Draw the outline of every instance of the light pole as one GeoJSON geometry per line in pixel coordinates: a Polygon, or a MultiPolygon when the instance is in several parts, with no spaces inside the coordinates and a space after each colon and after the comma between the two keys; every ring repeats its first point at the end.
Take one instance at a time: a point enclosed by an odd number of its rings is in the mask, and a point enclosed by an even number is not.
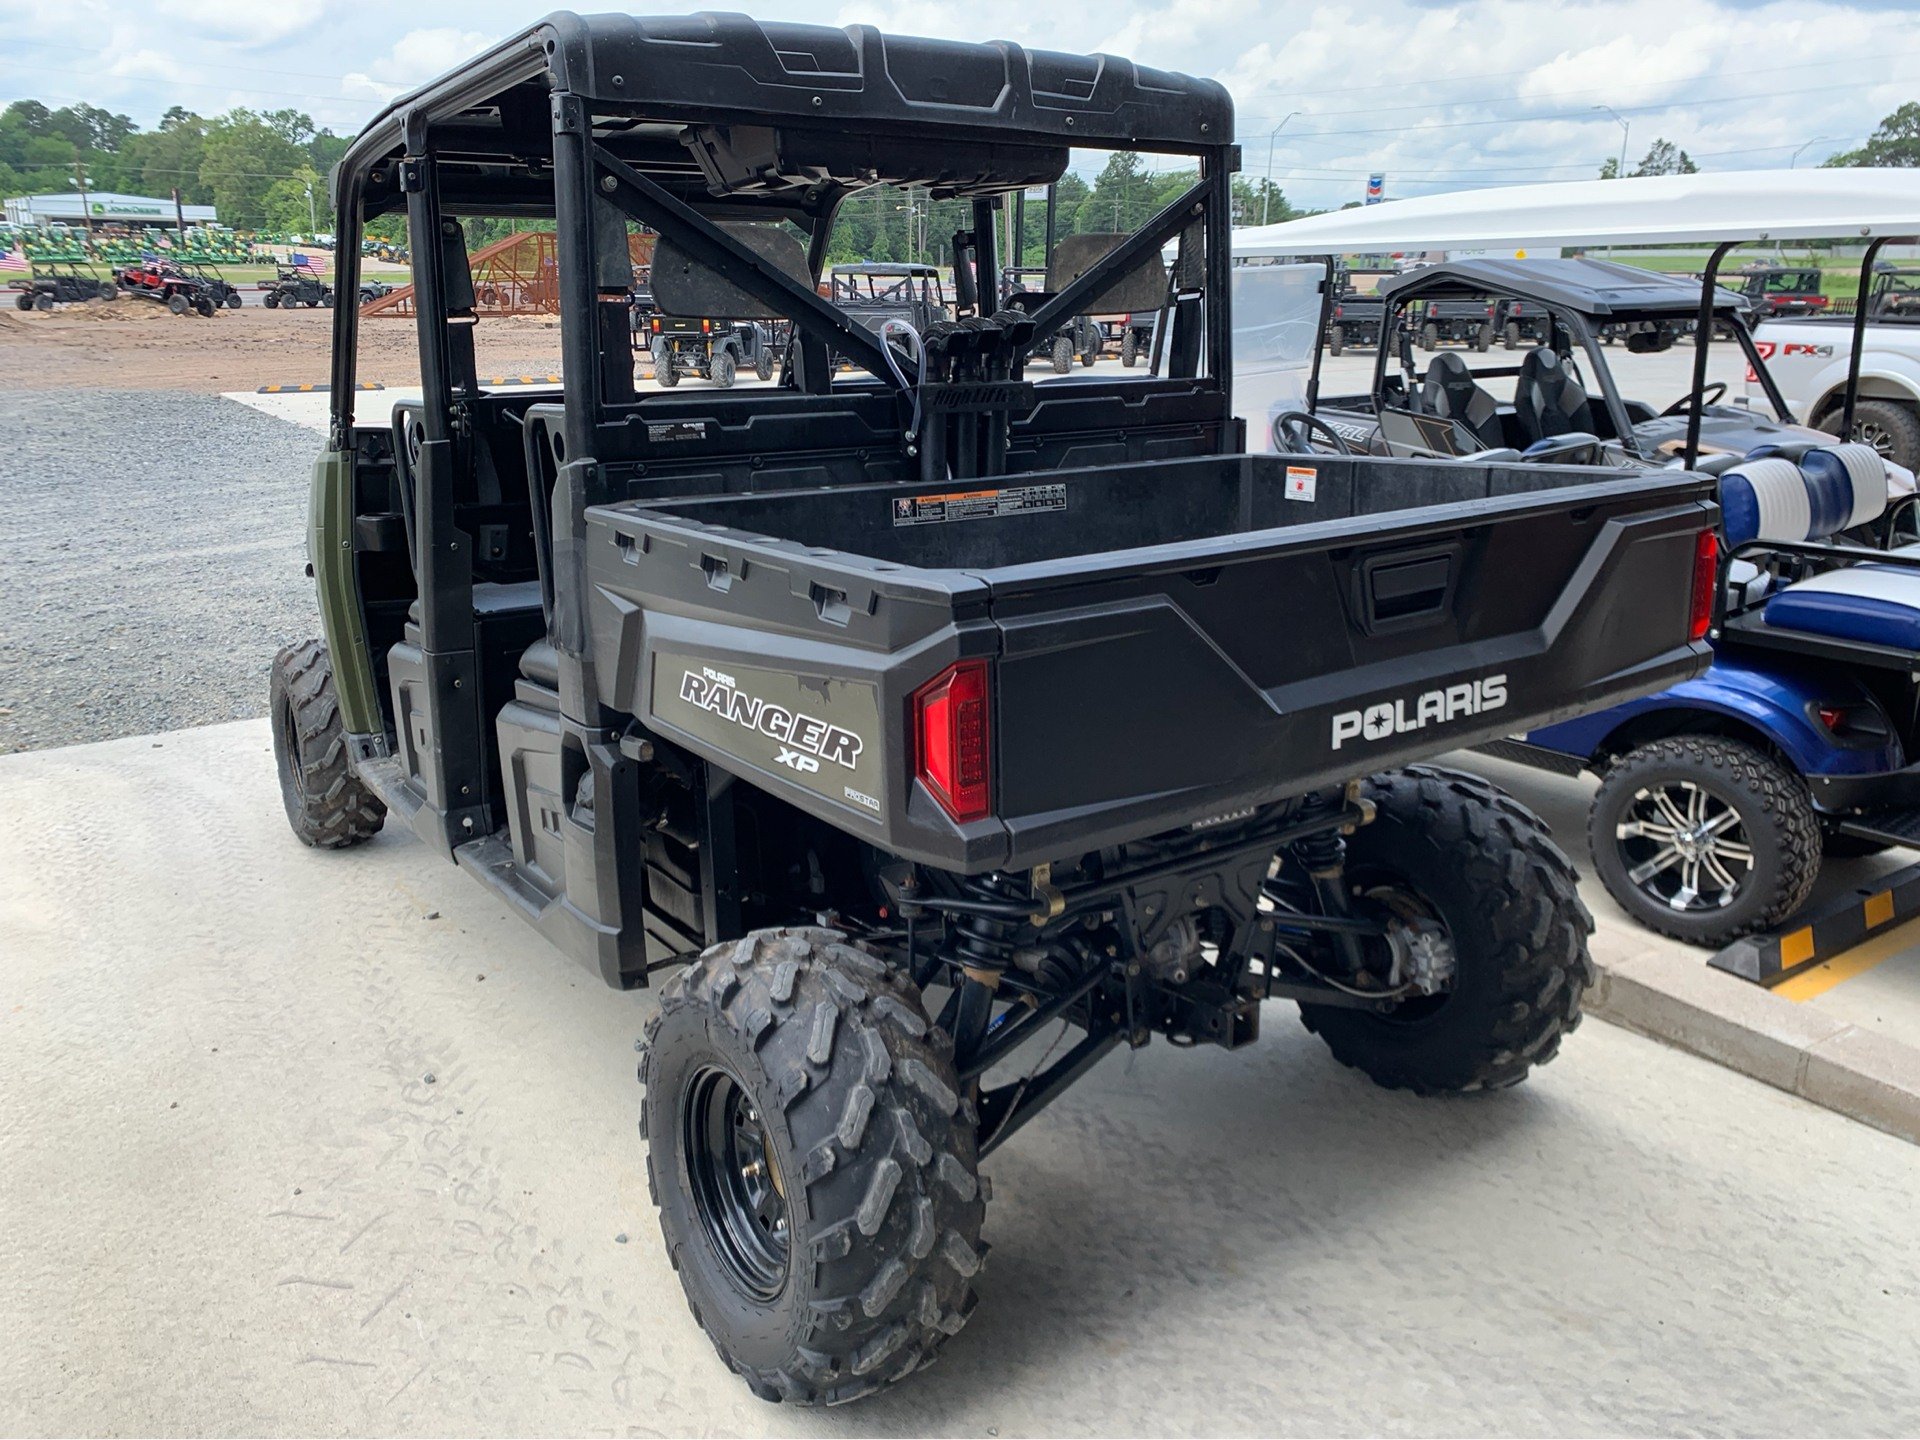
{"type": "Polygon", "coordinates": [[[1306,112],[1296,110],[1290,113],[1269,133],[1269,155],[1262,198],[1262,217],[1261,222],[1263,226],[1268,223],[1269,206],[1273,185],[1274,155],[1276,137],[1290,120],[1306,112]]]}
{"type": "Polygon", "coordinates": [[[317,229],[317,218],[315,210],[313,187],[311,181],[305,181],[305,193],[309,210],[309,238],[317,229]]]}
{"type": "Polygon", "coordinates": [[[1800,154],[1815,143],[1835,143],[1847,137],[1816,137],[1800,145],[1793,153],[1790,162],[1790,169],[1795,168],[1800,154]]]}
{"type": "Polygon", "coordinates": [[[1590,109],[1607,113],[1621,126],[1623,135],[1617,169],[1616,178],[1625,178],[1626,174],[1625,168],[1630,130],[1629,122],[1607,105],[1593,105],[1590,109]]]}

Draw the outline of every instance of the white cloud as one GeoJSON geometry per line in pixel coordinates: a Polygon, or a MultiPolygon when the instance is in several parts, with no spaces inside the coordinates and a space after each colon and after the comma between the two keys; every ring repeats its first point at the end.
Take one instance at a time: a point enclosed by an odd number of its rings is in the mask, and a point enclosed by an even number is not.
{"type": "Polygon", "coordinates": [[[394,43],[390,51],[367,70],[351,72],[341,79],[342,93],[349,96],[369,95],[383,103],[438,77],[484,50],[499,37],[481,32],[442,27],[411,30],[394,43]]]}

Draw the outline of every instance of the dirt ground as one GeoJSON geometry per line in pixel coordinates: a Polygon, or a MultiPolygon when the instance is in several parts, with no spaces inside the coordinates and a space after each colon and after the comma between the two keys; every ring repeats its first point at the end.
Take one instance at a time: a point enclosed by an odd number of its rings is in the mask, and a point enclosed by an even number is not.
{"type": "MultiPolygon", "coordinates": [[[[133,299],[64,307],[45,313],[0,309],[0,371],[7,389],[36,391],[99,388],[119,390],[184,390],[208,393],[251,391],[261,385],[321,384],[328,380],[332,313],[320,310],[266,310],[251,293],[240,311],[223,310],[210,319],[174,316],[159,306],[133,299]]],[[[556,317],[509,317],[482,321],[475,333],[481,376],[558,373],[561,331],[556,317]]],[[[391,386],[418,384],[417,335],[411,319],[371,317],[362,323],[358,378],[391,386]]]]}

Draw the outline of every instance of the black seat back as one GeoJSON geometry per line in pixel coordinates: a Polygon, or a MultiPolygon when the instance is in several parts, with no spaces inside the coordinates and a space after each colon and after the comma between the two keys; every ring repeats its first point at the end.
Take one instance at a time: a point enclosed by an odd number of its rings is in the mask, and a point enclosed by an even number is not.
{"type": "Polygon", "coordinates": [[[1548,346],[1537,347],[1528,352],[1522,362],[1516,385],[1516,410],[1523,446],[1563,435],[1594,430],[1592,408],[1587,393],[1560,355],[1548,346]]]}
{"type": "Polygon", "coordinates": [[[1472,439],[1462,453],[1503,446],[1506,442],[1497,417],[1497,405],[1492,395],[1480,387],[1463,359],[1455,352],[1441,351],[1430,364],[1422,387],[1421,402],[1423,412],[1451,422],[1472,439]]]}

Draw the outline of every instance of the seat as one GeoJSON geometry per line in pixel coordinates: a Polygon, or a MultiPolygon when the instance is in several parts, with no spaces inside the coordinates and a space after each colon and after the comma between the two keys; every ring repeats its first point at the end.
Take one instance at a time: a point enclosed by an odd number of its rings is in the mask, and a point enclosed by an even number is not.
{"type": "Polygon", "coordinates": [[[1571,433],[1594,432],[1594,422],[1589,396],[1559,354],[1550,347],[1542,346],[1531,349],[1522,360],[1515,390],[1516,415],[1523,447],[1571,433]]]}
{"type": "Polygon", "coordinates": [[[1421,393],[1421,404],[1426,413],[1450,421],[1471,440],[1458,448],[1461,454],[1505,446],[1506,440],[1497,416],[1497,404],[1492,395],[1480,387],[1464,361],[1457,352],[1443,351],[1435,355],[1427,370],[1421,393]]]}
{"type": "Polygon", "coordinates": [[[1768,628],[1920,652],[1920,570],[1867,563],[1822,573],[1783,588],[1767,602],[1763,620],[1768,628]]]}

